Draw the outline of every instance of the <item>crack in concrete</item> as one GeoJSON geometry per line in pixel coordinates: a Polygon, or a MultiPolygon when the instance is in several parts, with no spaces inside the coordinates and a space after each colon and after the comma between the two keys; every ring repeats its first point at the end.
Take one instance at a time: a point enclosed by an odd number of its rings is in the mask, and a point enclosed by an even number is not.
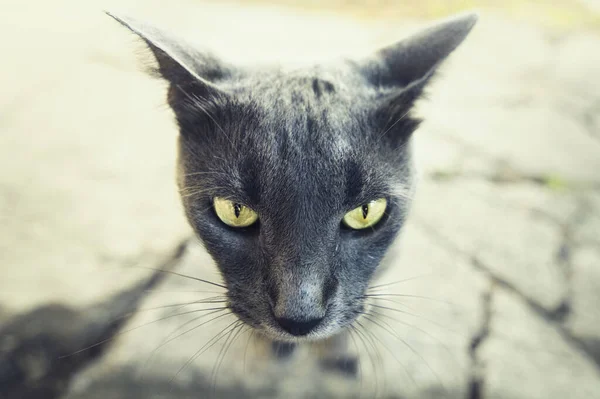
{"type": "Polygon", "coordinates": [[[581,205],[579,205],[570,220],[565,223],[559,224],[562,238],[556,253],[555,258],[557,264],[561,270],[565,278],[565,282],[566,288],[565,297],[562,302],[556,310],[556,320],[562,323],[564,323],[570,314],[572,309],[573,286],[572,281],[573,268],[572,265],[572,250],[574,246],[572,231],[576,222],[580,219],[580,215],[583,211],[581,205]]]}
{"type": "Polygon", "coordinates": [[[488,338],[490,331],[490,326],[492,315],[492,304],[494,287],[494,283],[490,280],[489,288],[483,293],[481,301],[483,317],[482,323],[479,329],[472,338],[469,346],[470,366],[470,377],[468,382],[467,395],[467,399],[484,399],[485,370],[485,363],[479,356],[479,349],[483,343],[488,338]]]}
{"type": "Polygon", "coordinates": [[[570,315],[572,310],[573,286],[573,275],[572,254],[573,250],[581,244],[575,241],[574,236],[575,230],[585,219],[592,211],[591,205],[582,198],[577,198],[576,209],[567,221],[563,222],[544,212],[536,209],[535,213],[556,224],[561,233],[561,241],[557,249],[555,256],[556,263],[564,275],[566,288],[565,297],[561,303],[553,312],[555,320],[561,323],[565,323],[570,315]]]}
{"type": "Polygon", "coordinates": [[[581,114],[581,123],[584,128],[590,136],[596,139],[600,139],[600,129],[597,123],[596,124],[596,119],[600,113],[600,98],[581,114]]]}
{"type": "Polygon", "coordinates": [[[589,216],[593,213],[593,206],[584,198],[580,198],[577,208],[568,221],[561,226],[562,234],[563,238],[559,249],[556,255],[557,263],[562,266],[566,281],[567,287],[567,296],[565,300],[566,311],[564,315],[560,320],[562,324],[561,328],[574,342],[592,358],[597,366],[597,370],[600,371],[600,359],[595,346],[589,344],[589,339],[579,337],[571,331],[566,324],[572,314],[572,304],[574,293],[573,276],[574,272],[574,268],[571,255],[573,250],[586,243],[576,242],[574,238],[575,231],[580,224],[589,216]]]}
{"type": "MultiPolygon", "coordinates": [[[[472,171],[463,171],[460,163],[449,170],[431,172],[425,177],[439,182],[461,179],[474,179],[485,180],[491,183],[505,185],[523,183],[528,183],[544,187],[555,188],[567,188],[573,190],[600,190],[600,181],[579,181],[565,180],[556,175],[548,174],[544,174],[526,173],[511,165],[509,161],[489,153],[478,146],[468,142],[463,139],[451,135],[435,133],[439,138],[458,145],[465,154],[482,159],[492,165],[493,172],[489,173],[472,171]]],[[[584,126],[591,135],[600,139],[600,132],[596,135],[592,133],[597,130],[594,118],[594,108],[591,108],[582,118],[584,126]]]]}
{"type": "Polygon", "coordinates": [[[564,302],[562,302],[553,309],[547,309],[532,298],[522,292],[513,284],[507,280],[496,275],[478,258],[470,254],[469,258],[473,267],[483,273],[489,278],[498,286],[516,295],[531,309],[537,314],[549,321],[556,322],[560,322],[561,315],[564,311],[564,302]]]}
{"type": "Polygon", "coordinates": [[[536,314],[550,323],[568,345],[587,359],[598,366],[596,367],[600,372],[600,367],[593,353],[590,352],[588,346],[585,341],[573,335],[563,324],[571,310],[570,303],[570,297],[568,297],[553,309],[547,309],[531,298],[523,293],[511,283],[497,276],[486,267],[480,260],[475,257],[471,257],[472,263],[477,269],[483,272],[498,286],[503,288],[517,297],[536,314]]]}
{"type": "Polygon", "coordinates": [[[420,220],[418,224],[423,230],[442,244],[445,248],[469,259],[472,266],[477,270],[481,272],[494,283],[495,286],[502,288],[511,293],[521,300],[528,308],[541,318],[548,321],[553,328],[558,332],[561,337],[571,348],[579,353],[585,358],[597,365],[597,368],[600,372],[600,367],[594,355],[584,341],[573,335],[563,324],[563,322],[570,312],[570,298],[568,298],[553,309],[547,309],[535,300],[522,292],[513,284],[509,281],[498,276],[483,262],[478,257],[463,250],[449,239],[438,232],[427,223],[420,220]]]}
{"type": "Polygon", "coordinates": [[[570,315],[572,308],[573,287],[572,282],[573,267],[572,266],[572,252],[576,245],[573,236],[574,230],[583,220],[589,212],[589,205],[584,202],[578,197],[576,209],[566,222],[559,220],[555,217],[544,212],[538,209],[531,209],[535,214],[544,218],[555,224],[559,230],[561,235],[561,240],[557,248],[555,255],[555,261],[563,275],[565,279],[565,296],[561,302],[551,313],[553,320],[563,324],[570,315]]]}
{"type": "Polygon", "coordinates": [[[557,176],[547,175],[527,174],[516,170],[509,166],[497,167],[492,173],[485,173],[472,171],[468,172],[462,171],[458,168],[451,171],[436,171],[429,173],[426,177],[433,181],[440,182],[451,182],[459,179],[468,180],[484,180],[493,184],[503,185],[527,183],[548,188],[578,190],[600,190],[600,182],[586,181],[568,181],[561,179],[557,176]]]}

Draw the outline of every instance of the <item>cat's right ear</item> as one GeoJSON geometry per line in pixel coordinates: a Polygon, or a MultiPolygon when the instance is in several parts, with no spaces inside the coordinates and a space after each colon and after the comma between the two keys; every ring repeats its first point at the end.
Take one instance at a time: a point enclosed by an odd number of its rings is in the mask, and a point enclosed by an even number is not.
{"type": "Polygon", "coordinates": [[[370,83],[386,91],[399,93],[403,90],[412,89],[417,96],[433,75],[438,67],[463,41],[470,32],[477,21],[478,17],[476,13],[468,13],[452,17],[418,33],[406,39],[384,48],[368,59],[363,61],[360,66],[360,71],[370,83]]]}
{"type": "Polygon", "coordinates": [[[118,15],[107,11],[106,14],[111,17],[141,38],[147,45],[154,55],[158,63],[157,75],[167,81],[174,87],[195,87],[194,95],[207,96],[213,94],[222,93],[216,84],[232,75],[232,70],[214,57],[199,51],[182,40],[151,25],[126,16],[118,15]]]}

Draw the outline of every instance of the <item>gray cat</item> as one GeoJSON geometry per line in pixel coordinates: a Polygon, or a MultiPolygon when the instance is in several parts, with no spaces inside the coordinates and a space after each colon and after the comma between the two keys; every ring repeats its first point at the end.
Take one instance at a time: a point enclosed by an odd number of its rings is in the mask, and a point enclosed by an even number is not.
{"type": "Polygon", "coordinates": [[[250,69],[233,66],[195,49],[162,31],[133,19],[110,15],[145,41],[158,61],[157,74],[169,83],[168,102],[175,114],[180,131],[179,140],[178,181],[187,218],[220,269],[227,291],[228,307],[242,321],[274,341],[292,342],[321,340],[337,334],[350,326],[364,312],[366,291],[383,257],[401,229],[406,218],[414,185],[410,141],[420,122],[409,113],[440,64],[465,38],[478,19],[470,14],[453,18],[389,47],[380,50],[368,59],[341,59],[337,62],[286,72],[277,68],[250,69]]]}

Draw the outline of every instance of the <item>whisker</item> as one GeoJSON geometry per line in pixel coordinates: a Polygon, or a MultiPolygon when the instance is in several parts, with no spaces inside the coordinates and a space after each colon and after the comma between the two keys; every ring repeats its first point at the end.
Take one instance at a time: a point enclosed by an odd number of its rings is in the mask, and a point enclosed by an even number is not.
{"type": "MultiPolygon", "coordinates": [[[[373,333],[371,332],[373,338],[377,340],[392,356],[398,363],[403,369],[409,378],[417,388],[418,386],[413,376],[409,373],[405,365],[401,362],[400,361],[390,348],[378,337],[373,333]]],[[[365,318],[370,321],[367,316],[365,314],[365,318]]]]}
{"type": "Polygon", "coordinates": [[[190,302],[173,304],[159,306],[147,308],[142,308],[133,312],[129,313],[129,315],[141,312],[149,311],[174,307],[189,306],[189,305],[210,303],[208,304],[217,303],[222,303],[227,302],[226,297],[221,295],[217,296],[211,297],[208,298],[190,302]],[[217,300],[217,298],[224,298],[221,300],[217,300]]]}
{"type": "Polygon", "coordinates": [[[414,199],[415,191],[414,187],[407,186],[403,185],[395,185],[390,191],[389,189],[388,195],[393,197],[397,197],[409,201],[414,199]]]}
{"type": "Polygon", "coordinates": [[[161,343],[152,351],[142,367],[141,368],[139,373],[140,377],[143,373],[143,371],[150,362],[157,352],[158,350],[174,340],[183,336],[184,335],[220,318],[228,315],[232,315],[232,313],[224,313],[216,316],[207,321],[201,323],[175,336],[173,334],[188,325],[202,318],[227,310],[227,308],[215,310],[206,314],[202,315],[191,320],[178,327],[169,333],[161,343]]]}
{"type": "MultiPolygon", "coordinates": [[[[370,362],[372,367],[374,367],[371,358],[370,353],[368,349],[364,340],[359,334],[356,327],[354,325],[350,325],[351,331],[353,331],[356,336],[357,339],[361,342],[364,349],[369,357],[370,362]]],[[[364,371],[362,367],[362,363],[359,358],[360,365],[361,377],[361,390],[363,386],[364,372],[364,371]]],[[[360,352],[357,345],[357,355],[360,355],[360,352]]],[[[371,369],[374,370],[373,368],[371,369]]],[[[377,381],[376,384],[377,386],[377,381]]]]}
{"type": "Polygon", "coordinates": [[[223,294],[220,292],[211,291],[197,290],[161,290],[147,289],[143,291],[145,292],[152,293],[196,293],[217,294],[223,294]]]}
{"type": "Polygon", "coordinates": [[[228,162],[225,158],[217,156],[218,155],[211,154],[212,158],[218,159],[225,162],[228,162]]]}
{"type": "MultiPolygon", "coordinates": [[[[378,352],[376,347],[373,341],[367,337],[366,331],[363,325],[357,320],[356,322],[358,326],[362,328],[362,331],[357,328],[356,331],[359,336],[362,336],[361,340],[362,340],[366,350],[367,350],[374,375],[375,387],[375,399],[379,394],[379,386],[378,369],[377,364],[371,352],[368,348],[367,343],[369,343],[372,349],[375,354],[375,358],[380,362],[380,366],[384,365],[383,364],[380,353],[378,352]]],[[[385,384],[385,377],[384,382],[385,384]]]]}
{"type": "Polygon", "coordinates": [[[81,349],[70,354],[58,357],[58,359],[68,358],[77,354],[95,347],[105,343],[111,341],[124,334],[138,329],[154,323],[174,317],[180,316],[197,312],[220,309],[221,308],[210,308],[206,309],[198,309],[194,310],[167,316],[152,321],[118,333],[109,338],[105,339],[87,347],[81,349]]]}
{"type": "Polygon", "coordinates": [[[379,312],[375,310],[371,310],[372,314],[382,317],[386,317],[396,322],[416,330],[426,335],[438,343],[450,354],[453,359],[454,356],[448,347],[440,339],[429,333],[425,330],[419,327],[403,321],[392,317],[392,316],[379,312]]]}
{"type": "Polygon", "coordinates": [[[177,88],[196,106],[206,114],[219,129],[223,133],[224,137],[228,140],[232,147],[235,148],[235,146],[225,131],[217,122],[213,116],[205,109],[200,100],[200,99],[187,93],[180,85],[176,85],[177,88]]]}
{"type": "Polygon", "coordinates": [[[409,114],[410,110],[410,109],[407,111],[400,117],[388,128],[382,133],[378,136],[376,141],[378,142],[395,126],[401,121],[409,114]]]}
{"type": "MultiPolygon", "coordinates": [[[[370,341],[376,355],[376,357],[379,362],[379,366],[380,370],[383,370],[384,364],[383,358],[381,352],[378,348],[376,343],[374,339],[375,335],[363,325],[359,321],[359,324],[362,328],[363,332],[369,341],[370,341]]],[[[383,389],[383,394],[385,395],[387,387],[387,381],[385,377],[385,373],[382,373],[383,389]]]]}
{"type": "Polygon", "coordinates": [[[409,315],[415,317],[422,319],[431,323],[438,327],[450,332],[457,334],[461,334],[459,332],[452,330],[447,327],[443,326],[436,322],[432,320],[419,315],[408,312],[390,307],[374,304],[371,303],[370,306],[385,309],[396,312],[409,315]]]}
{"type": "Polygon", "coordinates": [[[410,141],[409,140],[405,140],[403,141],[402,141],[394,148],[393,153],[399,153],[402,151],[409,145],[410,141]]]}
{"type": "Polygon", "coordinates": [[[230,178],[231,177],[228,173],[224,172],[216,171],[197,171],[199,172],[188,173],[183,175],[183,177],[188,177],[200,175],[213,175],[222,176],[230,178]]]}
{"type": "MultiPolygon", "coordinates": [[[[386,317],[396,322],[418,331],[422,333],[432,339],[441,346],[444,350],[449,356],[458,368],[460,368],[460,365],[455,356],[455,355],[445,343],[437,337],[423,329],[419,327],[414,325],[395,318],[390,315],[380,312],[376,310],[372,310],[368,313],[371,314],[375,317],[386,317]]],[[[388,323],[383,320],[380,321],[388,326],[388,327],[392,328],[388,323]]],[[[461,336],[463,334],[458,334],[461,336]]]]}
{"type": "MultiPolygon", "coordinates": [[[[109,321],[108,324],[113,323],[120,320],[129,318],[138,313],[139,312],[143,312],[162,309],[165,308],[176,307],[173,312],[180,310],[188,306],[196,304],[203,304],[207,303],[211,304],[216,303],[224,303],[228,301],[224,300],[222,301],[218,301],[208,300],[211,298],[207,298],[207,300],[200,300],[184,303],[165,305],[148,308],[137,309],[133,311],[124,314],[120,316],[109,321]]],[[[201,308],[197,310],[202,310],[201,308]]]]}
{"type": "MultiPolygon", "coordinates": [[[[408,305],[400,301],[389,298],[370,298],[376,301],[380,301],[391,302],[403,307],[404,308],[409,309],[407,310],[415,311],[415,309],[408,305]]],[[[370,299],[369,297],[365,296],[363,296],[363,299],[367,300],[370,299]]],[[[369,304],[372,304],[372,302],[369,302],[369,304]]]]}
{"type": "MultiPolygon", "coordinates": [[[[449,356],[452,360],[457,368],[459,370],[461,366],[454,353],[450,350],[449,346],[445,343],[439,338],[425,330],[419,327],[403,321],[386,314],[382,312],[376,310],[372,310],[374,317],[386,317],[389,319],[406,326],[418,331],[422,333],[436,342],[440,345],[449,356]]],[[[380,321],[387,325],[391,328],[389,324],[383,320],[380,321]]],[[[462,334],[458,333],[456,334],[463,336],[462,334]]]]}
{"type": "MultiPolygon", "coordinates": [[[[204,162],[206,159],[206,157],[202,157],[198,154],[190,143],[182,139],[181,144],[185,146],[187,151],[196,159],[202,159],[204,162]]],[[[224,162],[228,162],[225,158],[215,155],[217,154],[212,153],[210,154],[211,158],[220,160],[224,162]]]]}
{"type": "MultiPolygon", "coordinates": [[[[184,328],[188,325],[208,315],[214,314],[220,312],[225,311],[230,309],[229,307],[225,307],[225,308],[213,311],[208,314],[196,317],[184,323],[172,331],[167,335],[165,339],[169,339],[178,331],[184,328]]],[[[187,331],[182,334],[178,335],[178,337],[190,331],[193,331],[194,328],[197,328],[215,320],[216,319],[228,315],[233,315],[230,311],[229,313],[225,313],[217,316],[206,322],[204,322],[197,326],[187,331]]]]}
{"type": "Polygon", "coordinates": [[[364,297],[401,297],[421,299],[442,303],[448,305],[456,306],[457,305],[453,303],[445,300],[424,296],[418,295],[402,294],[398,294],[390,293],[392,294],[384,293],[378,293],[374,294],[365,294],[364,297]]]}
{"type": "Polygon", "coordinates": [[[420,353],[417,351],[393,330],[389,325],[385,326],[381,324],[374,318],[369,317],[369,315],[365,315],[366,318],[373,323],[386,331],[393,337],[397,339],[403,343],[407,347],[426,364],[427,367],[438,381],[446,393],[447,395],[448,391],[437,373],[433,369],[420,353]]]}
{"type": "MultiPolygon", "coordinates": [[[[201,300],[184,303],[175,304],[159,306],[150,308],[145,308],[134,311],[121,316],[111,321],[113,322],[121,319],[128,318],[134,315],[139,312],[143,312],[162,309],[173,307],[177,308],[168,314],[171,314],[178,311],[188,306],[192,305],[211,304],[226,303],[227,301],[226,299],[220,300],[215,300],[211,298],[207,298],[206,300],[201,300]]],[[[202,309],[196,309],[199,310],[204,310],[202,309]]],[[[216,296],[212,298],[217,298],[216,296]]]]}
{"type": "Polygon", "coordinates": [[[181,372],[203,353],[207,350],[211,348],[214,344],[221,340],[228,332],[229,328],[235,324],[241,321],[237,320],[228,325],[206,343],[193,355],[186,362],[175,374],[169,381],[169,385],[174,381],[181,372]]]}
{"type": "Polygon", "coordinates": [[[350,326],[346,328],[347,331],[350,337],[353,342],[356,352],[356,355],[358,360],[359,370],[360,380],[359,397],[363,390],[363,374],[362,363],[359,358],[360,352],[357,342],[354,337],[352,328],[350,328],[354,326],[350,326]]]}
{"type": "Polygon", "coordinates": [[[219,367],[223,360],[224,355],[229,344],[231,338],[233,334],[240,325],[241,324],[236,324],[229,332],[226,337],[224,342],[220,349],[212,368],[210,379],[211,382],[209,387],[210,391],[209,397],[214,397],[214,393],[213,390],[216,390],[216,378],[217,368],[219,367]]]}
{"type": "Polygon", "coordinates": [[[405,282],[406,282],[420,278],[430,276],[434,274],[432,273],[426,273],[428,274],[424,274],[392,282],[375,285],[368,288],[369,292],[371,290],[379,289],[393,285],[399,284],[405,282]]]}
{"type": "Polygon", "coordinates": [[[186,275],[176,272],[168,270],[161,269],[143,266],[130,266],[133,267],[147,269],[169,274],[185,278],[188,278],[197,281],[212,285],[220,288],[227,289],[227,287],[221,284],[220,284],[199,278],[186,275]]]}
{"type": "Polygon", "coordinates": [[[218,373],[227,353],[233,344],[242,332],[248,331],[244,329],[244,323],[241,324],[237,324],[235,328],[230,332],[227,338],[223,347],[222,348],[223,354],[217,364],[215,369],[213,366],[213,378],[211,378],[213,381],[213,385],[212,394],[215,398],[216,393],[218,378],[218,373]],[[229,339],[232,334],[233,332],[233,336],[229,342],[229,339]]]}
{"type": "Polygon", "coordinates": [[[246,374],[246,363],[247,353],[250,341],[254,335],[254,333],[257,331],[254,329],[252,329],[251,333],[250,333],[244,350],[243,361],[243,374],[246,374]]]}
{"type": "MultiPolygon", "coordinates": [[[[203,159],[195,150],[190,144],[190,143],[185,140],[181,140],[180,143],[184,146],[186,147],[186,151],[190,153],[194,158],[198,160],[203,159]]],[[[215,157],[214,154],[213,157],[215,157]]]]}
{"type": "Polygon", "coordinates": [[[193,186],[189,187],[186,187],[179,190],[178,190],[181,195],[183,198],[187,198],[194,197],[200,194],[209,193],[213,193],[217,190],[223,190],[227,188],[223,187],[214,186],[208,187],[198,187],[193,186]]]}

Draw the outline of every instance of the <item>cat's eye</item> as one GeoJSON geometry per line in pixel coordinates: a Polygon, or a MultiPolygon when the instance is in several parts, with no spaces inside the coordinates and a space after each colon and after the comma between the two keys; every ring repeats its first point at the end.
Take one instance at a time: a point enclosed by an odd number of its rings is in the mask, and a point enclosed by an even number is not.
{"type": "Polygon", "coordinates": [[[222,222],[232,227],[247,227],[255,223],[258,219],[258,214],[253,210],[246,206],[220,197],[215,197],[213,204],[214,208],[217,215],[222,222]]]}
{"type": "Polygon", "coordinates": [[[343,223],[348,227],[357,230],[368,228],[373,226],[379,222],[385,213],[387,205],[387,201],[385,198],[381,198],[362,205],[354,209],[346,214],[343,219],[343,223]]]}

